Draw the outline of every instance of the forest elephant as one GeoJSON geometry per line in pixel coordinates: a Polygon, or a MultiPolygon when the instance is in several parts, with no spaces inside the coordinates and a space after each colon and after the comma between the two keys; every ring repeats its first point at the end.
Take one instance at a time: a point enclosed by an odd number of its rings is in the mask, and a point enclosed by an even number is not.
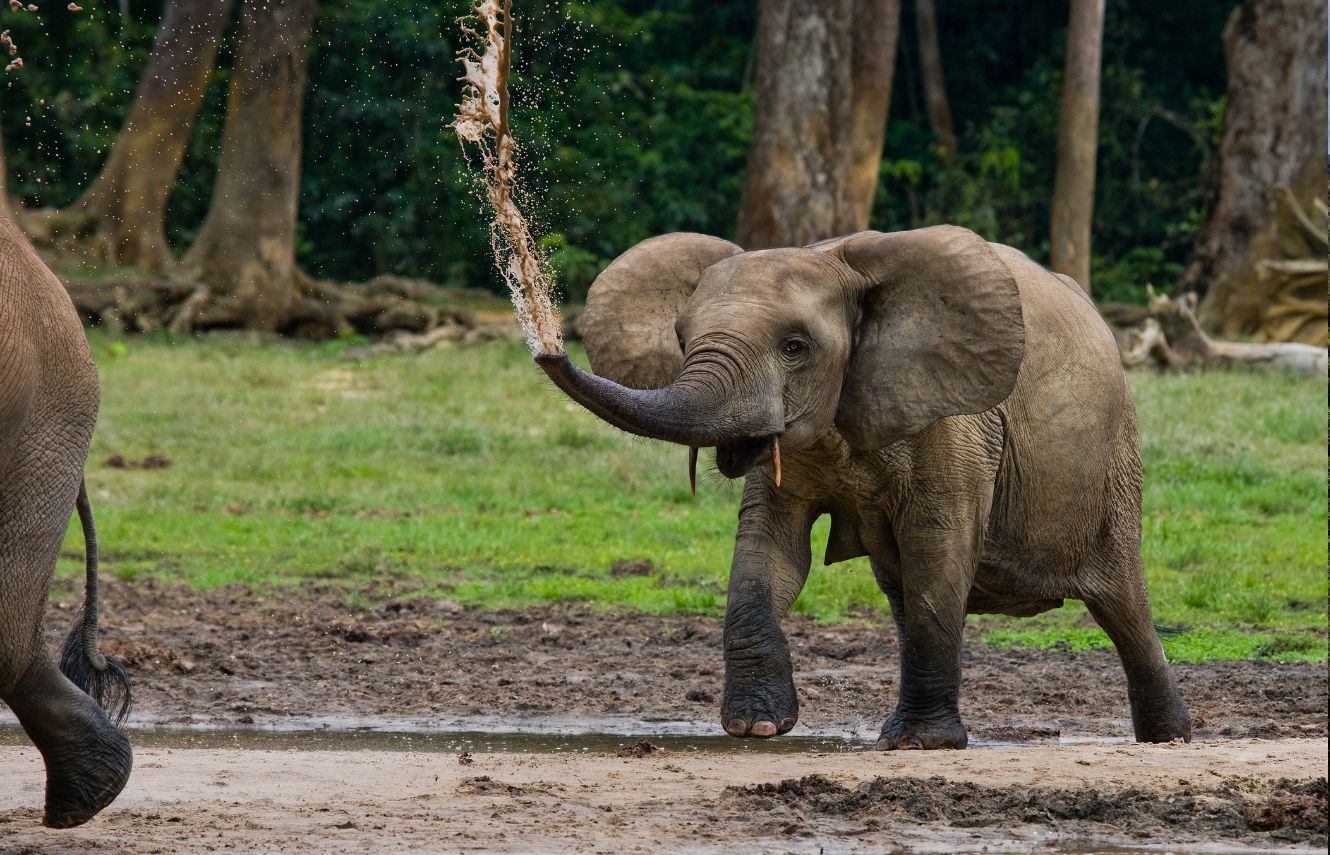
{"type": "Polygon", "coordinates": [[[601,419],[634,434],[689,446],[692,476],[698,448],[713,447],[720,474],[744,480],[723,635],[725,671],[721,724],[733,736],[770,737],[790,731],[799,713],[789,648],[780,624],[811,571],[810,528],[823,513],[831,519],[826,564],[866,555],[891,608],[900,639],[900,698],[881,730],[877,748],[964,748],[968,738],[958,710],[962,630],[967,612],[1030,616],[1080,598],[1114,644],[1125,670],[1135,737],[1148,743],[1190,738],[1190,721],[1154,626],[1140,559],[1141,472],[1135,414],[1113,337],[1081,287],[1006,246],[990,243],[964,228],[942,226],[897,233],[863,232],[805,247],[746,252],[721,238],[679,232],[647,240],[618,257],[592,285],[581,326],[594,375],[561,355],[536,357],[554,384],[601,419]]]}
{"type": "Polygon", "coordinates": [[[119,726],[129,707],[129,685],[123,666],[100,653],[97,646],[97,540],[83,473],[99,402],[97,372],[78,316],[60,281],[47,269],[13,223],[0,214],[0,700],[7,704],[41,753],[46,767],[45,825],[64,829],[87,821],[115,798],[127,781],[132,763],[131,748],[119,726]],[[58,668],[43,640],[43,619],[58,552],[76,505],[86,541],[86,594],[83,613],[65,641],[58,668]]]}

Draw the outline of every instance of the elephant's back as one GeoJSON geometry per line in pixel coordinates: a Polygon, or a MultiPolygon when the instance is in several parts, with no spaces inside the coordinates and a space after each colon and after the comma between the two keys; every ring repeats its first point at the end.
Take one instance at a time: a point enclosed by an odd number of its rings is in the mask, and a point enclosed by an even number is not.
{"type": "Polygon", "coordinates": [[[40,259],[19,229],[4,215],[0,213],[0,457],[15,444],[15,435],[25,430],[38,414],[48,413],[81,429],[83,421],[90,425],[97,409],[98,389],[96,370],[78,314],[62,284],[40,259]]]}
{"type": "Polygon", "coordinates": [[[1114,339],[1092,302],[1072,280],[1051,273],[1014,249],[997,247],[1000,256],[1013,272],[1020,292],[1026,336],[1025,354],[1013,392],[1004,404],[1007,420],[1007,435],[998,513],[1005,517],[1004,526],[1028,546],[1070,573],[1093,546],[1113,502],[1122,501],[1112,483],[1122,454],[1136,449],[1134,410],[1114,339]]]}

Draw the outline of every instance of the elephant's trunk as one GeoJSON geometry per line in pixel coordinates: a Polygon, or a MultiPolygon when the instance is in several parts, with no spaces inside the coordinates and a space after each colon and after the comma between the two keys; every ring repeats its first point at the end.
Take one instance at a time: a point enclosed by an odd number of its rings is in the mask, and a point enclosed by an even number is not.
{"type": "Polygon", "coordinates": [[[536,361],[554,383],[574,400],[610,424],[636,435],[696,447],[717,446],[742,440],[779,435],[784,428],[778,400],[775,407],[753,402],[753,396],[726,394],[710,383],[690,375],[688,368],[669,386],[659,389],[635,390],[579,369],[565,354],[536,356],[536,361]]]}

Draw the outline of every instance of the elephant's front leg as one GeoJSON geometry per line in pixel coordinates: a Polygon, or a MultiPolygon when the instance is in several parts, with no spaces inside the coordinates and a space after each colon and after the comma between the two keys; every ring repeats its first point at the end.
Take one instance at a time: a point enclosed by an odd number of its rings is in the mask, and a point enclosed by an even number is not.
{"type": "Polygon", "coordinates": [[[912,531],[902,539],[902,577],[899,590],[891,598],[900,637],[900,695],[896,709],[883,725],[877,750],[913,749],[963,749],[969,740],[958,709],[961,672],[960,655],[967,600],[978,558],[978,539],[974,529],[968,526],[955,530],[929,529],[912,531]]]}
{"type": "Polygon", "coordinates": [[[798,720],[798,704],[788,643],[779,625],[805,583],[811,563],[809,532],[813,520],[807,505],[785,500],[761,479],[749,478],[746,484],[729,584],[728,604],[724,630],[725,684],[720,718],[726,731],[733,736],[770,737],[790,731],[798,720]]]}

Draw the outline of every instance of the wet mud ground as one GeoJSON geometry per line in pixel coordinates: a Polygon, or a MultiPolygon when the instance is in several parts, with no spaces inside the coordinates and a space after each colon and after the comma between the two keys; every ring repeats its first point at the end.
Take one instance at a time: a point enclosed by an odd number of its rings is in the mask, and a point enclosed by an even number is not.
{"type": "MultiPolygon", "coordinates": [[[[1001,849],[1042,851],[1154,845],[1177,851],[1326,849],[1326,666],[1231,662],[1176,666],[1179,682],[1197,725],[1191,746],[1135,746],[1131,739],[1125,682],[1114,654],[1014,651],[967,643],[962,711],[977,747],[969,751],[883,754],[852,749],[871,739],[895,700],[897,653],[892,628],[865,620],[825,626],[795,618],[787,625],[801,696],[800,742],[757,743],[715,739],[722,674],[718,618],[623,616],[568,604],[518,611],[467,611],[445,601],[369,593],[348,606],[344,588],[312,586],[268,595],[233,587],[200,592],[143,580],[110,580],[105,590],[106,651],[124,659],[136,681],[135,727],[237,729],[242,733],[365,725],[387,730],[614,732],[618,738],[519,744],[427,738],[351,743],[329,734],[292,735],[289,742],[139,733],[136,773],[122,799],[85,828],[58,833],[38,828],[41,780],[38,755],[13,735],[0,744],[0,852],[409,851],[845,851],[1001,849]],[[664,751],[633,747],[637,736],[656,737],[664,751]]],[[[73,619],[78,603],[53,608],[51,638],[73,619]]]]}

